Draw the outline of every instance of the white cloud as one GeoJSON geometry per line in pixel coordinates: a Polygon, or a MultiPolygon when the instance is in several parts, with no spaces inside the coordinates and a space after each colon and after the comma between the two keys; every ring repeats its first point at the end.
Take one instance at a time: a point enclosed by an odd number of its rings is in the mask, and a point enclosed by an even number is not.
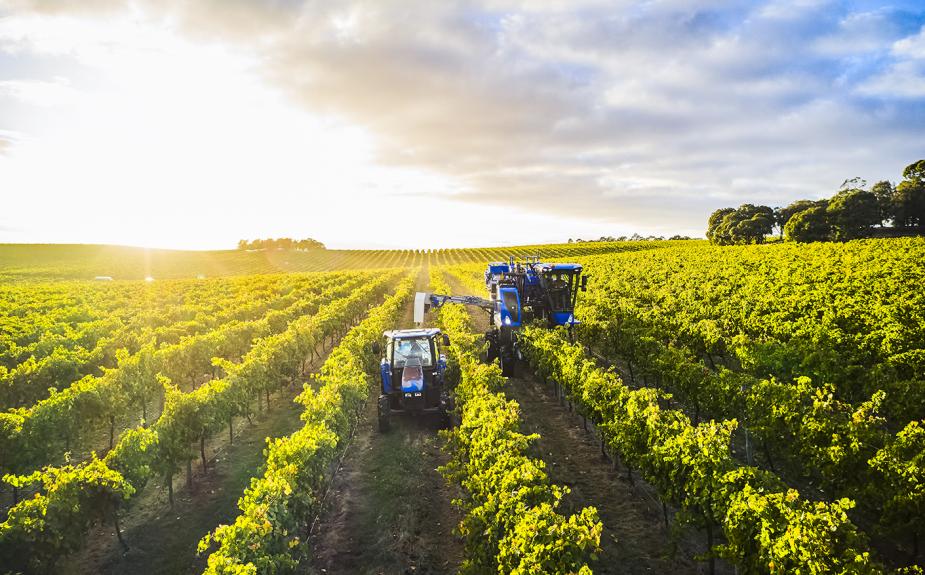
{"type": "Polygon", "coordinates": [[[925,60],[925,25],[917,35],[905,38],[896,42],[893,46],[893,52],[896,56],[919,60],[925,60]]]}
{"type": "Polygon", "coordinates": [[[70,87],[66,79],[57,78],[53,81],[15,80],[0,80],[0,98],[11,98],[35,106],[46,107],[59,106],[72,100],[77,94],[75,90],[70,87]]]}
{"type": "Polygon", "coordinates": [[[900,98],[914,100],[925,100],[925,25],[917,35],[906,37],[893,43],[891,52],[896,59],[882,72],[875,75],[858,88],[859,93],[869,96],[888,98],[900,98]]]}

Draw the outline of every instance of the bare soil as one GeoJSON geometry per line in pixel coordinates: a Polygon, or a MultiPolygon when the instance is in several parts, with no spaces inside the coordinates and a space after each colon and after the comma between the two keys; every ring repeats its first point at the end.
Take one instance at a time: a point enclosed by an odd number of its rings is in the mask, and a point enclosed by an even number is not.
{"type": "Polygon", "coordinates": [[[452,532],[461,517],[449,501],[456,495],[436,470],[447,458],[441,451],[442,439],[437,435],[441,423],[438,417],[411,417],[393,416],[390,430],[384,434],[378,431],[375,402],[370,401],[362,424],[331,487],[324,512],[314,530],[310,546],[316,553],[308,573],[347,574],[447,574],[455,572],[461,557],[461,542],[452,532]]]}

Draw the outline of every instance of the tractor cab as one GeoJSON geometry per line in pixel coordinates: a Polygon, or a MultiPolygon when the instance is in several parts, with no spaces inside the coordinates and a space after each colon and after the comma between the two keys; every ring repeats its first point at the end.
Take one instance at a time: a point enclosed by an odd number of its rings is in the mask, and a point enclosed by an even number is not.
{"type": "Polygon", "coordinates": [[[586,277],[582,278],[582,266],[578,264],[538,264],[535,268],[535,274],[546,297],[546,306],[548,310],[548,319],[552,325],[571,325],[576,323],[573,313],[577,300],[578,290],[585,289],[586,277]]]}
{"type": "Polygon", "coordinates": [[[374,352],[381,354],[380,367],[381,391],[378,404],[379,425],[381,432],[388,429],[391,415],[401,413],[419,414],[431,412],[440,413],[445,417],[452,408],[451,399],[444,383],[446,357],[442,349],[450,343],[448,337],[436,328],[423,329],[393,330],[384,332],[385,346],[374,345],[374,352]]]}
{"type": "Polygon", "coordinates": [[[485,278],[491,300],[496,302],[497,314],[492,315],[492,323],[501,329],[519,327],[535,319],[545,320],[550,327],[577,324],[573,314],[579,292],[586,289],[587,276],[582,276],[583,266],[572,263],[540,263],[536,257],[531,257],[522,262],[494,262],[489,264],[485,274],[485,278]]]}

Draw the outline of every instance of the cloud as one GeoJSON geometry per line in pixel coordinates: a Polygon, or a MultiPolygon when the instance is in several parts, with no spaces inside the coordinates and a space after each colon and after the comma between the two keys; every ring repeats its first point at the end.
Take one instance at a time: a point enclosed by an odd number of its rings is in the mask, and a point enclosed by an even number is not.
{"type": "Polygon", "coordinates": [[[845,176],[860,171],[887,178],[922,151],[916,134],[923,126],[920,101],[908,107],[856,100],[850,89],[868,73],[861,60],[883,58],[905,26],[888,10],[857,14],[832,1],[749,7],[726,2],[724,9],[691,9],[687,3],[642,5],[620,8],[570,6],[568,11],[528,12],[494,4],[487,10],[418,4],[411,28],[407,12],[377,9],[376,5],[352,4],[347,37],[333,25],[337,14],[318,19],[302,16],[311,33],[295,33],[275,47],[268,60],[271,76],[309,107],[341,114],[369,127],[382,138],[382,160],[393,163],[426,166],[455,176],[468,185],[459,197],[469,201],[660,226],[667,220],[687,229],[701,225],[706,213],[720,202],[786,202],[797,197],[828,195],[845,176]],[[852,35],[867,38],[862,46],[845,42],[852,35]],[[894,156],[870,152],[890,149],[894,156]]]}
{"type": "Polygon", "coordinates": [[[0,80],[0,99],[9,98],[35,106],[46,107],[60,105],[67,102],[76,96],[76,92],[68,84],[66,80],[59,78],[53,81],[15,80],[0,80]]]}
{"type": "Polygon", "coordinates": [[[0,129],[0,157],[7,155],[11,152],[17,141],[23,140],[22,134],[14,131],[0,129]]]}
{"type": "Polygon", "coordinates": [[[915,100],[925,100],[925,25],[917,35],[905,37],[893,43],[891,53],[894,59],[884,71],[873,76],[858,89],[859,93],[873,97],[906,99],[915,100]]]}
{"type": "MultiPolygon", "coordinates": [[[[902,166],[925,155],[920,138],[925,129],[925,12],[914,4],[898,6],[833,1],[725,2],[528,2],[493,0],[477,3],[353,1],[349,2],[251,1],[158,2],[138,0],[125,9],[135,17],[164,22],[203,42],[227,42],[254,53],[267,80],[311,112],[334,115],[375,135],[378,162],[442,173],[458,183],[450,197],[499,209],[531,211],[655,229],[698,231],[713,208],[747,202],[784,204],[797,198],[829,195],[845,177],[897,178],[902,166]]],[[[24,13],[34,9],[60,14],[71,2],[14,2],[13,12],[24,13]]],[[[121,3],[100,0],[82,5],[81,12],[118,10],[121,3]]]]}
{"type": "Polygon", "coordinates": [[[899,56],[917,60],[925,60],[925,28],[924,26],[918,35],[908,37],[898,41],[894,44],[893,53],[899,56]]]}

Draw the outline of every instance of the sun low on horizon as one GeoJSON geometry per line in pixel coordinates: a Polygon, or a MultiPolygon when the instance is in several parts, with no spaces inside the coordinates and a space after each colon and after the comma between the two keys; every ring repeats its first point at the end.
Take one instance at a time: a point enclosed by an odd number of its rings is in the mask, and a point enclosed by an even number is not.
{"type": "Polygon", "coordinates": [[[137,13],[102,17],[57,14],[22,17],[10,14],[0,20],[0,36],[5,44],[0,63],[0,99],[8,106],[0,130],[0,170],[5,208],[0,224],[0,241],[43,243],[104,243],[178,249],[231,249],[239,238],[315,236],[335,248],[414,248],[516,243],[501,227],[518,226],[530,231],[524,237],[540,241],[554,240],[570,233],[580,221],[522,209],[488,210],[452,198],[465,183],[428,168],[389,165],[377,160],[377,134],[336,114],[308,110],[268,79],[261,56],[219,39],[186,39],[168,19],[150,22],[137,13]],[[23,61],[37,63],[38,78],[15,79],[23,61]]]}

